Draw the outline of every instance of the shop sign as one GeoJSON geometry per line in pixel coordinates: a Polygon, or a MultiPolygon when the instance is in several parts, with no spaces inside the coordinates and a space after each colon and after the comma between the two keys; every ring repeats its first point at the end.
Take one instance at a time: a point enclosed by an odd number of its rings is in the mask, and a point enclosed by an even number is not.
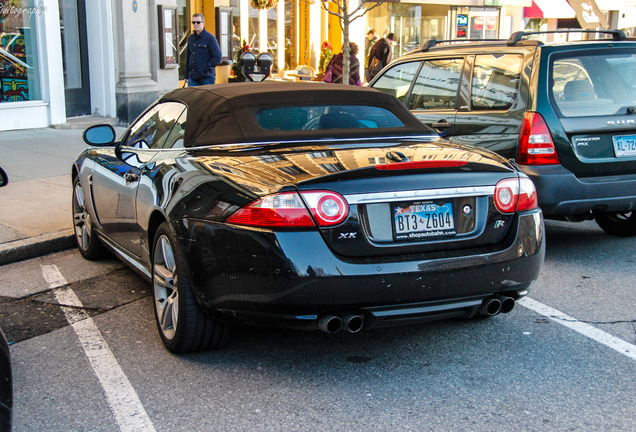
{"type": "Polygon", "coordinates": [[[460,27],[466,26],[468,23],[468,17],[464,15],[457,15],[457,26],[460,27]]]}

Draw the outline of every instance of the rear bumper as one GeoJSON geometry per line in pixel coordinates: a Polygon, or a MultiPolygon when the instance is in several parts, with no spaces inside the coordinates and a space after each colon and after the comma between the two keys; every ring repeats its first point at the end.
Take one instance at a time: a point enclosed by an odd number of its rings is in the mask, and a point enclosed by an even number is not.
{"type": "Polygon", "coordinates": [[[591,211],[628,211],[636,209],[636,175],[595,177],[596,178],[578,178],[571,172],[560,165],[552,166],[520,166],[520,170],[531,178],[537,189],[539,204],[546,218],[557,218],[585,214],[591,211]]]}
{"type": "Polygon", "coordinates": [[[431,254],[396,256],[383,259],[352,259],[336,255],[326,246],[319,232],[273,232],[265,230],[253,230],[194,220],[173,222],[181,248],[190,267],[193,288],[201,306],[211,311],[250,322],[264,322],[291,327],[316,328],[317,318],[323,314],[362,313],[371,326],[454,316],[473,316],[483,299],[496,293],[505,293],[515,296],[526,289],[539,275],[545,252],[542,214],[539,210],[520,215],[503,248],[497,252],[475,253],[467,256],[435,257],[431,254]]]}

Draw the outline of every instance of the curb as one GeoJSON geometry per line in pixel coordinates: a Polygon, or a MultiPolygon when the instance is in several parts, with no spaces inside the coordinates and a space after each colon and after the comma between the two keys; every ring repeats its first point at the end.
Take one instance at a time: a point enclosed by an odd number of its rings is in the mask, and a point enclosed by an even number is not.
{"type": "Polygon", "coordinates": [[[6,243],[0,245],[0,266],[16,262],[49,254],[55,252],[62,251],[76,247],[74,231],[71,229],[62,231],[44,234],[39,236],[6,243]]]}

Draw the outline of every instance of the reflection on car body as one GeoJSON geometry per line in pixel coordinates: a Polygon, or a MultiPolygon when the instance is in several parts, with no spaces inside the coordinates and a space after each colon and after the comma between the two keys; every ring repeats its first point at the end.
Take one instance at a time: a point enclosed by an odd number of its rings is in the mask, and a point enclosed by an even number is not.
{"type": "Polygon", "coordinates": [[[539,274],[544,254],[543,223],[532,182],[508,161],[492,153],[444,142],[418,121],[397,99],[372,89],[310,82],[215,85],[176,90],[164,96],[137,119],[119,141],[104,142],[112,133],[111,126],[97,126],[84,133],[88,143],[101,143],[82,152],[73,165],[73,217],[79,251],[88,259],[99,258],[107,248],[152,282],[157,326],[165,346],[176,353],[223,347],[231,340],[231,328],[238,323],[353,332],[380,326],[509,312],[539,274]],[[134,146],[142,138],[148,146],[134,146]]]}

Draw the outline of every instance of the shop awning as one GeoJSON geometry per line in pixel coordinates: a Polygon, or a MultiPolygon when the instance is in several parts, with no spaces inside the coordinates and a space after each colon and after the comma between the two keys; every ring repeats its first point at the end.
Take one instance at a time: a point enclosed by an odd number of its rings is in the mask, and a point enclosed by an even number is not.
{"type": "Polygon", "coordinates": [[[543,18],[547,19],[554,18],[558,18],[562,19],[569,18],[575,18],[576,16],[575,12],[566,0],[533,0],[531,7],[524,7],[524,18],[543,18]]]}
{"type": "Polygon", "coordinates": [[[607,28],[608,25],[604,14],[602,13],[594,0],[569,0],[570,4],[576,13],[576,17],[582,29],[588,29],[607,28]]]}

